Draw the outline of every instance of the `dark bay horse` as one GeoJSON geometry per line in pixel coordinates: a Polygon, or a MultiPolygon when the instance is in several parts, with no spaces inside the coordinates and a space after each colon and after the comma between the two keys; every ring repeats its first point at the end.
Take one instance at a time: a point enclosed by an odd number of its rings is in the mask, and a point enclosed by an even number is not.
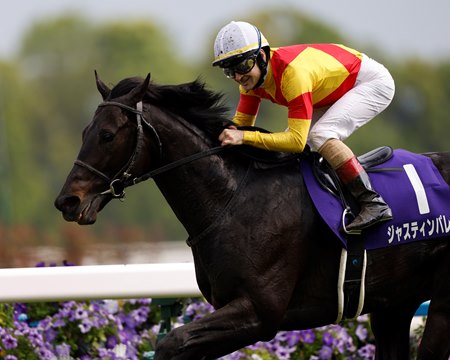
{"type": "MultiPolygon", "coordinates": [[[[95,223],[98,212],[112,199],[123,196],[123,187],[132,185],[135,178],[139,181],[152,177],[189,235],[199,288],[216,310],[213,314],[176,329],[157,344],[155,359],[214,359],[258,341],[269,341],[279,330],[306,329],[334,323],[337,317],[337,285],[341,246],[318,214],[309,196],[296,162],[289,162],[274,169],[253,166],[253,161],[230,149],[219,151],[217,137],[223,128],[230,125],[220,95],[206,89],[200,81],[174,86],[152,84],[148,75],[145,80],[138,78],[123,79],[111,90],[97,77],[97,87],[103,99],[90,123],[83,132],[83,141],[78,157],[55,203],[65,220],[86,224],[95,223]]],[[[377,347],[377,359],[403,360],[409,358],[409,334],[411,319],[421,302],[431,299],[428,319],[419,352],[419,360],[447,360],[450,352],[450,243],[448,237],[434,240],[368,251],[364,313],[369,313],[377,347]]],[[[450,184],[450,153],[429,153],[446,182],[450,184]]]]}

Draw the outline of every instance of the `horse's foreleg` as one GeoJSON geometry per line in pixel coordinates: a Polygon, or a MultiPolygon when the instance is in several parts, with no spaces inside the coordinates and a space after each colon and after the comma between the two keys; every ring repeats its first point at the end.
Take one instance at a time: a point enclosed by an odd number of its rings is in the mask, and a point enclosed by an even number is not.
{"type": "Polygon", "coordinates": [[[376,360],[409,360],[409,342],[411,321],[417,306],[412,306],[409,308],[394,308],[378,311],[371,314],[371,325],[376,341],[376,360]]]}
{"type": "Polygon", "coordinates": [[[265,322],[258,315],[250,300],[246,298],[239,298],[205,317],[175,329],[163,338],[157,345],[155,355],[155,360],[185,360],[214,359],[232,352],[261,340],[270,340],[276,333],[276,324],[269,324],[272,326],[265,326],[265,322]]]}
{"type": "Polygon", "coordinates": [[[445,360],[449,359],[450,353],[450,309],[448,308],[443,311],[435,311],[431,314],[431,309],[427,320],[423,337],[419,349],[417,359],[422,360],[445,360]]]}

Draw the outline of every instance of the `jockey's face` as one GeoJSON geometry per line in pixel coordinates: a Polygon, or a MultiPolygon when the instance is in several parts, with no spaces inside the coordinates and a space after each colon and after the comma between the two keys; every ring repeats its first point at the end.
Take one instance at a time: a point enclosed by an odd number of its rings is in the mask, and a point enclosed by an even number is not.
{"type": "MultiPolygon", "coordinates": [[[[259,80],[262,75],[261,69],[260,69],[258,64],[257,61],[255,65],[248,73],[244,74],[240,74],[236,73],[234,79],[237,83],[238,83],[243,87],[245,91],[248,91],[254,89],[259,80]]],[[[266,55],[263,49],[260,50],[262,58],[265,62],[266,60],[266,55]]]]}
{"type": "Polygon", "coordinates": [[[244,74],[240,74],[236,73],[234,79],[238,84],[242,86],[242,88],[246,91],[252,90],[255,87],[259,80],[261,76],[261,71],[257,63],[255,65],[248,73],[244,74]]]}

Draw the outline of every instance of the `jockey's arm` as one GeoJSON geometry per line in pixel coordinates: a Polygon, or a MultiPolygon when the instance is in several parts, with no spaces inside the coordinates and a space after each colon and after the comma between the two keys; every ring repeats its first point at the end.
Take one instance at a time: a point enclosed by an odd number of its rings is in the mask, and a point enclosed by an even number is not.
{"type": "Polygon", "coordinates": [[[302,152],[305,148],[310,126],[312,120],[306,119],[294,119],[288,118],[288,129],[284,132],[266,133],[262,133],[258,131],[244,131],[243,138],[243,144],[245,144],[272,151],[293,152],[297,153],[302,152]]]}
{"type": "MultiPolygon", "coordinates": [[[[311,94],[307,93],[301,96],[297,96],[288,103],[288,128],[285,132],[265,133],[257,131],[241,131],[234,129],[225,130],[221,140],[223,145],[235,145],[244,144],[272,151],[293,152],[297,153],[302,152],[305,148],[311,124],[312,108],[313,108],[311,94]],[[298,115],[307,115],[306,119],[298,115]]],[[[232,121],[238,126],[253,126],[255,122],[261,99],[253,95],[241,93],[240,101],[235,115],[232,121]]]]}

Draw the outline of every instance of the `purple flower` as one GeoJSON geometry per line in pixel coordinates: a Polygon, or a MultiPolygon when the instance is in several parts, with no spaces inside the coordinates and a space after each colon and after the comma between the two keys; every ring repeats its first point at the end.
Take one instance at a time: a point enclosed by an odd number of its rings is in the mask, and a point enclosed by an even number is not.
{"type": "Polygon", "coordinates": [[[330,347],[332,346],[334,342],[334,338],[332,334],[330,332],[326,331],[322,334],[323,342],[323,344],[326,345],[330,347]]]}
{"type": "Polygon", "coordinates": [[[83,307],[79,306],[75,311],[74,314],[74,318],[79,320],[84,319],[88,317],[88,313],[87,312],[83,307]]]}
{"type": "Polygon", "coordinates": [[[27,306],[25,304],[21,303],[17,303],[13,305],[14,309],[14,314],[15,316],[19,316],[21,314],[26,313],[27,309],[27,306]]]}
{"type": "Polygon", "coordinates": [[[134,319],[138,325],[139,325],[143,323],[147,320],[150,309],[147,307],[141,307],[137,309],[133,311],[132,311],[131,315],[134,319]]]}
{"type": "MultiPolygon", "coordinates": [[[[25,318],[29,316],[26,304],[13,304],[13,329],[0,327],[0,337],[3,349],[6,349],[5,339],[9,347],[19,346],[17,340],[24,336],[42,360],[70,359],[71,348],[69,344],[58,342],[64,339],[76,342],[82,338],[87,355],[76,357],[80,360],[137,360],[143,358],[142,348],[148,349],[148,344],[154,344],[159,330],[159,324],[150,324],[149,320],[151,299],[139,299],[122,301],[110,300],[77,302],[73,301],[61,302],[57,313],[41,316],[34,329],[25,318]]],[[[369,332],[365,318],[360,316],[356,321],[346,323],[345,327],[334,325],[313,329],[298,331],[280,331],[270,342],[258,342],[241,350],[222,358],[222,360],[261,360],[267,358],[285,360],[301,356],[301,351],[306,350],[310,353],[314,350],[314,355],[309,355],[309,360],[328,360],[334,357],[349,360],[374,360],[374,345],[367,345],[358,350],[354,343],[368,341],[369,332]]],[[[182,325],[186,319],[199,319],[214,311],[213,307],[205,302],[197,300],[191,302],[174,327],[182,325]]],[[[17,360],[15,356],[5,357],[5,360],[17,360]]]]}
{"type": "Polygon", "coordinates": [[[4,359],[5,360],[18,360],[16,356],[12,355],[6,355],[4,359]]]}
{"type": "Polygon", "coordinates": [[[369,321],[369,316],[368,314],[364,314],[364,315],[359,316],[357,319],[358,322],[363,323],[368,323],[369,321]]]}
{"type": "Polygon", "coordinates": [[[53,322],[52,326],[54,327],[52,328],[58,328],[63,327],[67,324],[66,323],[63,318],[56,317],[53,322]]]}
{"type": "Polygon", "coordinates": [[[108,326],[111,320],[112,323],[113,322],[116,320],[112,317],[106,316],[98,318],[94,318],[93,325],[94,327],[99,328],[108,326]]]}
{"type": "Polygon", "coordinates": [[[9,334],[4,334],[6,335],[2,336],[2,341],[5,348],[6,349],[12,349],[16,348],[18,343],[16,338],[9,334]]]}
{"type": "Polygon", "coordinates": [[[210,313],[214,312],[214,308],[209,303],[203,302],[199,300],[197,300],[188,305],[188,306],[185,312],[185,315],[192,318],[194,320],[199,319],[210,313]]]}
{"type": "Polygon", "coordinates": [[[56,345],[56,353],[60,358],[69,357],[70,355],[70,346],[67,344],[63,343],[59,345],[56,345]]]}
{"type": "Polygon", "coordinates": [[[322,360],[326,360],[331,359],[333,354],[332,349],[328,346],[323,346],[319,352],[319,359],[322,360]]]}
{"type": "Polygon", "coordinates": [[[136,333],[132,330],[128,328],[121,331],[119,331],[119,337],[121,341],[121,342],[126,344],[132,341],[135,334],[136,333]]]}
{"type": "Polygon", "coordinates": [[[58,331],[53,328],[49,328],[44,331],[44,336],[47,342],[52,342],[56,339],[58,335],[58,331]]]}
{"type": "Polygon", "coordinates": [[[301,335],[300,331],[290,331],[285,333],[285,340],[288,346],[292,347],[297,345],[300,341],[301,335]]]}
{"type": "Polygon", "coordinates": [[[99,306],[103,308],[107,311],[107,312],[111,314],[117,314],[115,313],[119,312],[119,304],[117,300],[106,300],[99,306]]]}
{"type": "Polygon", "coordinates": [[[366,340],[368,335],[368,331],[363,325],[359,324],[357,327],[355,334],[360,339],[358,340],[364,341],[366,340]]]}
{"type": "Polygon", "coordinates": [[[335,335],[334,346],[338,351],[340,354],[344,354],[347,350],[353,351],[351,350],[354,349],[353,340],[351,336],[350,336],[345,328],[337,327],[333,327],[336,331],[335,335]]]}
{"type": "Polygon", "coordinates": [[[368,344],[358,350],[358,355],[364,360],[373,360],[375,357],[375,346],[372,344],[368,344]]]}
{"type": "Polygon", "coordinates": [[[295,351],[295,348],[289,348],[280,346],[279,345],[275,351],[276,358],[279,360],[289,360],[290,358],[291,353],[295,351]]]}
{"type": "Polygon", "coordinates": [[[81,332],[82,333],[86,333],[90,331],[92,327],[92,321],[88,318],[84,318],[78,326],[81,332]]]}
{"type": "Polygon", "coordinates": [[[109,336],[107,339],[106,343],[106,347],[107,349],[111,349],[115,347],[118,343],[118,341],[116,337],[114,336],[109,336]]]}
{"type": "Polygon", "coordinates": [[[306,344],[310,344],[314,343],[316,337],[314,331],[310,329],[308,330],[304,330],[300,331],[300,341],[306,344]]]}
{"type": "Polygon", "coordinates": [[[269,342],[264,345],[263,345],[260,343],[257,344],[260,346],[265,346],[266,349],[272,354],[274,354],[277,350],[280,345],[278,341],[275,339],[269,342]]]}
{"type": "Polygon", "coordinates": [[[44,343],[42,339],[42,335],[37,328],[30,328],[30,330],[27,335],[28,335],[28,338],[33,346],[38,348],[39,347],[44,343]]]}
{"type": "Polygon", "coordinates": [[[38,354],[41,360],[57,360],[56,356],[49,350],[43,347],[42,347],[38,349],[38,354]]]}
{"type": "Polygon", "coordinates": [[[74,301],[68,301],[64,303],[63,304],[63,305],[59,312],[59,314],[61,317],[62,318],[66,318],[71,321],[75,320],[75,314],[74,309],[78,307],[78,304],[74,301]]]}
{"type": "Polygon", "coordinates": [[[107,349],[102,348],[98,349],[98,354],[101,359],[108,357],[111,358],[115,357],[115,356],[114,352],[108,349],[107,349]]]}

